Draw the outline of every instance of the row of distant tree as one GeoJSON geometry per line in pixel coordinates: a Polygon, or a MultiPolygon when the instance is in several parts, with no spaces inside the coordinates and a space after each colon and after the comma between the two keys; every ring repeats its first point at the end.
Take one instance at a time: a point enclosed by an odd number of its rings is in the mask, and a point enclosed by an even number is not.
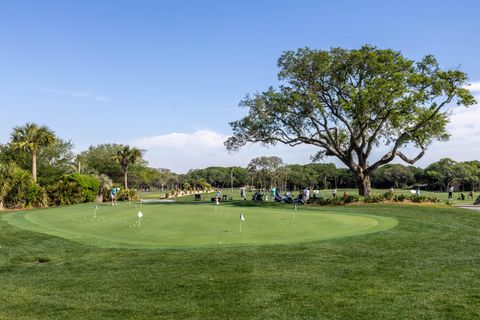
{"type": "MultiPolygon", "coordinates": [[[[336,188],[358,188],[358,180],[349,169],[337,168],[333,163],[285,164],[280,157],[259,157],[251,160],[247,167],[210,167],[202,169],[193,169],[184,174],[178,174],[169,170],[150,167],[144,157],[144,151],[124,145],[116,144],[104,144],[92,146],[78,154],[73,153],[73,144],[59,137],[49,128],[31,123],[13,129],[9,143],[0,146],[0,204],[8,203],[10,207],[14,206],[38,206],[52,204],[67,204],[91,200],[92,193],[105,198],[112,185],[138,189],[188,189],[195,190],[213,188],[227,188],[245,186],[264,189],[275,186],[284,190],[296,190],[306,187],[313,189],[336,188]]],[[[416,186],[433,190],[445,190],[454,184],[461,190],[477,190],[480,185],[480,161],[459,162],[449,159],[442,159],[424,168],[394,164],[388,164],[376,170],[372,176],[372,186],[376,188],[402,188],[416,186]]]]}
{"type": "MultiPolygon", "coordinates": [[[[181,184],[191,186],[205,182],[217,188],[235,187],[247,185],[257,188],[269,188],[274,186],[287,190],[296,190],[307,187],[311,189],[352,188],[358,188],[358,180],[351,171],[345,168],[337,168],[333,163],[313,163],[304,165],[294,164],[284,164],[280,157],[260,157],[252,160],[246,168],[236,167],[211,167],[203,169],[190,170],[187,174],[177,176],[181,184]]],[[[431,164],[423,169],[418,167],[399,164],[388,164],[375,171],[372,177],[372,187],[377,188],[415,188],[419,187],[423,189],[444,191],[454,184],[458,190],[478,190],[480,186],[480,161],[457,162],[451,159],[446,158],[431,164]]]]}

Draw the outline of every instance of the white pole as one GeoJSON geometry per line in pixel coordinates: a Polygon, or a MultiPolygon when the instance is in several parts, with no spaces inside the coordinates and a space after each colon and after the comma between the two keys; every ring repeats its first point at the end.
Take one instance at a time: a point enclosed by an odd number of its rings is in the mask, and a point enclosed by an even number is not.
{"type": "Polygon", "coordinates": [[[143,214],[140,210],[137,215],[138,217],[138,225],[139,229],[141,225],[141,219],[143,216],[143,214]]]}

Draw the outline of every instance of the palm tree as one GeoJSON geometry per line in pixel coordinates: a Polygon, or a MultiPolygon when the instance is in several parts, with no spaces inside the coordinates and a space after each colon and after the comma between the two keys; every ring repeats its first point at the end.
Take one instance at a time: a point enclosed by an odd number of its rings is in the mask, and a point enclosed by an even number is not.
{"type": "Polygon", "coordinates": [[[120,164],[121,167],[124,174],[124,183],[125,189],[128,189],[128,177],[127,179],[128,171],[128,167],[136,163],[142,156],[142,150],[135,148],[131,148],[128,145],[117,151],[117,154],[113,156],[113,160],[120,164]]]}
{"type": "Polygon", "coordinates": [[[11,177],[13,174],[14,169],[14,165],[10,164],[4,164],[0,163],[0,209],[3,209],[4,205],[4,199],[8,192],[10,191],[11,187],[11,177]]]}
{"type": "Polygon", "coordinates": [[[42,147],[46,147],[52,145],[56,140],[54,132],[45,125],[40,126],[34,123],[27,123],[23,126],[16,126],[13,130],[11,137],[11,146],[13,150],[20,150],[25,151],[31,153],[32,157],[32,176],[35,183],[37,179],[37,174],[36,163],[37,155],[39,151],[42,147]]]}

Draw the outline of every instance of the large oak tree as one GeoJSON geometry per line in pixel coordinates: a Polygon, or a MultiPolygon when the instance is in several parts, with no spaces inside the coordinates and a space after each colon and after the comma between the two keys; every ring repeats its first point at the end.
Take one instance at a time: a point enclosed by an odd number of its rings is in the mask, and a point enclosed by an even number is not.
{"type": "Polygon", "coordinates": [[[389,49],[383,50],[367,45],[358,49],[350,50],[335,47],[328,51],[305,48],[286,52],[278,59],[280,86],[275,89],[271,87],[266,91],[247,96],[239,105],[248,108],[248,115],[240,120],[231,123],[233,134],[225,143],[228,150],[236,150],[248,143],[258,142],[273,145],[280,142],[292,146],[307,144],[317,146],[319,150],[314,159],[330,156],[336,157],[356,175],[359,183],[359,194],[369,196],[371,189],[370,175],[373,171],[398,157],[411,165],[423,156],[428,146],[435,140],[447,140],[449,136],[446,130],[449,115],[446,107],[454,104],[468,106],[476,102],[466,87],[468,79],[464,72],[453,69],[441,69],[435,58],[429,54],[417,62],[405,58],[401,53],[389,49]],[[371,160],[374,149],[385,151],[383,156],[371,160]],[[415,155],[409,158],[404,147],[416,148],[415,155]]]}

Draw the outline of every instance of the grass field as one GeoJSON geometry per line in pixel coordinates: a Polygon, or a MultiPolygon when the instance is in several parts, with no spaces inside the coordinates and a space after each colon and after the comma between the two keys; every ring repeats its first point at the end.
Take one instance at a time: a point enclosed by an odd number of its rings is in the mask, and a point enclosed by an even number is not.
{"type": "MultiPolygon", "coordinates": [[[[305,319],[480,319],[480,213],[443,206],[379,204],[366,205],[310,208],[303,209],[313,214],[389,217],[398,221],[398,225],[387,230],[354,236],[321,240],[270,245],[209,246],[196,248],[154,249],[102,248],[42,233],[25,230],[9,224],[4,218],[11,213],[2,213],[0,224],[0,319],[305,319]]],[[[283,210],[269,203],[253,204],[247,201],[231,208],[259,209],[268,211],[283,210]]],[[[72,207],[58,208],[68,216],[72,207]]],[[[185,200],[185,206],[194,205],[185,200]]]]}
{"type": "Polygon", "coordinates": [[[85,204],[67,207],[8,213],[3,218],[13,225],[29,230],[53,235],[101,247],[134,248],[165,248],[215,246],[280,244],[338,238],[386,230],[395,226],[397,221],[388,217],[310,210],[302,206],[257,206],[246,206],[233,202],[228,202],[221,205],[199,203],[195,204],[177,203],[162,204],[124,203],[114,207],[107,204],[96,206],[85,204]],[[137,214],[140,210],[144,214],[140,221],[137,214]],[[240,220],[241,213],[246,221],[240,220]]]}

